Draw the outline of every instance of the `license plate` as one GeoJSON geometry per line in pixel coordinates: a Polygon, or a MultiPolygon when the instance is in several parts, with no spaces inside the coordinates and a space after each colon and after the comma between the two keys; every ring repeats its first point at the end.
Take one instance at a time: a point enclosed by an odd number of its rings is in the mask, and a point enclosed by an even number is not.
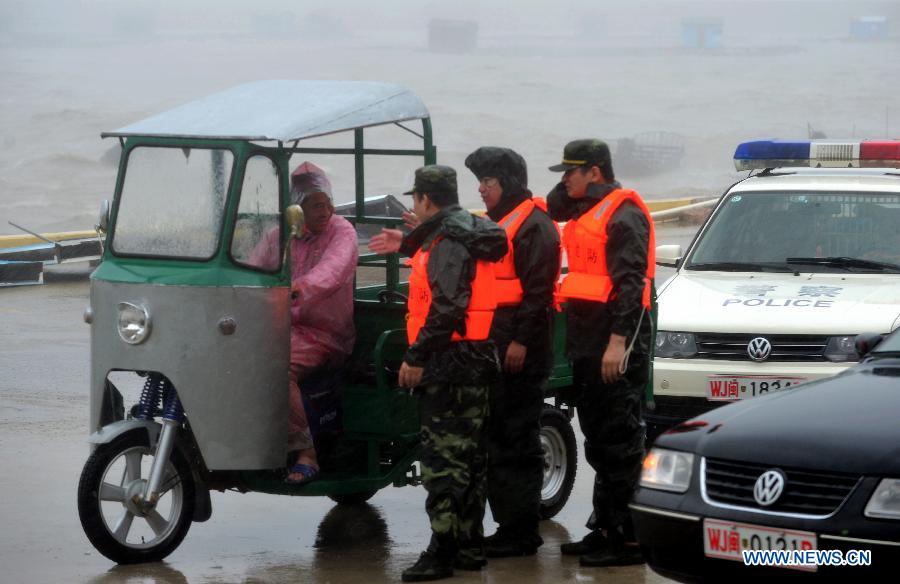
{"type": "Polygon", "coordinates": [[[712,401],[734,401],[762,395],[772,391],[794,387],[808,379],[801,377],[786,377],[759,375],[740,376],[719,374],[707,376],[707,400],[712,401]]]}
{"type": "MultiPolygon", "coordinates": [[[[816,534],[812,532],[785,530],[754,525],[705,519],[703,523],[704,533],[704,552],[706,557],[739,561],[743,562],[742,550],[817,550],[817,541],[816,534]]],[[[816,565],[782,567],[816,572],[816,565]]]]}

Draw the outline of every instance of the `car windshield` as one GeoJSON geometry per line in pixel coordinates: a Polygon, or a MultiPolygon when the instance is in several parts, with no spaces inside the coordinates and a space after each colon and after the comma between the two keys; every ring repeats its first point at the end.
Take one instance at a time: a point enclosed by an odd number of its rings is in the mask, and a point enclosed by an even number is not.
{"type": "Polygon", "coordinates": [[[730,195],[718,209],[691,254],[685,269],[736,271],[785,271],[859,273],[900,273],[900,195],[891,193],[816,193],[754,192],[730,195]]]}
{"type": "Polygon", "coordinates": [[[129,155],[112,238],[112,249],[116,254],[195,259],[209,259],[217,249],[234,156],[229,150],[218,149],[148,147],[136,147],[129,155]]]}

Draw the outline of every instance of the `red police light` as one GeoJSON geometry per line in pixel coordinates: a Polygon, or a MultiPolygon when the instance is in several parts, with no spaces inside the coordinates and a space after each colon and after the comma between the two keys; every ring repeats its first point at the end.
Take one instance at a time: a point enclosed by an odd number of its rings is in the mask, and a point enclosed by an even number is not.
{"type": "Polygon", "coordinates": [[[900,160],[900,141],[864,141],[860,143],[860,160],[900,160]]]}

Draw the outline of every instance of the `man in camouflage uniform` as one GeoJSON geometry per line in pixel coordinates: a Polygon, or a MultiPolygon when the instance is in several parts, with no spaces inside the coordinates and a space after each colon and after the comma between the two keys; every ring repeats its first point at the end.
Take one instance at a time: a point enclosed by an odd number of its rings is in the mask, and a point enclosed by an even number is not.
{"type": "Polygon", "coordinates": [[[558,221],[567,221],[564,241],[569,261],[569,273],[560,288],[560,296],[567,298],[567,356],[572,360],[578,417],[585,439],[585,456],[596,472],[593,496],[593,512],[587,524],[591,532],[580,541],[562,544],[562,554],[579,555],[583,566],[627,565],[644,562],[634,536],[628,503],[639,479],[644,451],[645,427],[642,417],[642,399],[650,370],[651,317],[648,311],[652,287],[654,240],[653,224],[645,204],[635,192],[622,188],[614,176],[609,148],[602,140],[574,140],[565,146],[562,163],[549,170],[564,173],[562,181],[548,195],[549,216],[558,221]]]}
{"type": "Polygon", "coordinates": [[[399,230],[387,230],[372,239],[369,247],[379,253],[398,251],[413,257],[411,264],[408,334],[411,342],[398,374],[401,387],[416,388],[420,399],[422,453],[420,460],[424,485],[428,493],[426,508],[432,528],[431,543],[415,564],[403,572],[403,581],[435,580],[453,576],[453,569],[480,570],[485,564],[482,523],[485,506],[486,460],[484,430],[488,413],[488,387],[500,370],[495,344],[487,338],[494,306],[475,315],[486,292],[493,299],[492,263],[507,253],[506,233],[492,222],[470,214],[459,206],[455,171],[450,167],[434,165],[417,169],[412,193],[414,210],[421,223],[404,238],[399,230]],[[424,265],[425,285],[417,284],[416,273],[424,265]]]}

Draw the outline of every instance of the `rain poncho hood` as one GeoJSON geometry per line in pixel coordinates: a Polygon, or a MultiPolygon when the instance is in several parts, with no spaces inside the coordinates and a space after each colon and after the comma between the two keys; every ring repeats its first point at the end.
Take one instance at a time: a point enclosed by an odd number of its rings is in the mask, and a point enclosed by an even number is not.
{"type": "Polygon", "coordinates": [[[312,162],[306,161],[295,168],[291,175],[291,203],[302,205],[304,199],[308,196],[314,193],[319,192],[325,193],[333,204],[332,186],[324,171],[312,162]]]}

